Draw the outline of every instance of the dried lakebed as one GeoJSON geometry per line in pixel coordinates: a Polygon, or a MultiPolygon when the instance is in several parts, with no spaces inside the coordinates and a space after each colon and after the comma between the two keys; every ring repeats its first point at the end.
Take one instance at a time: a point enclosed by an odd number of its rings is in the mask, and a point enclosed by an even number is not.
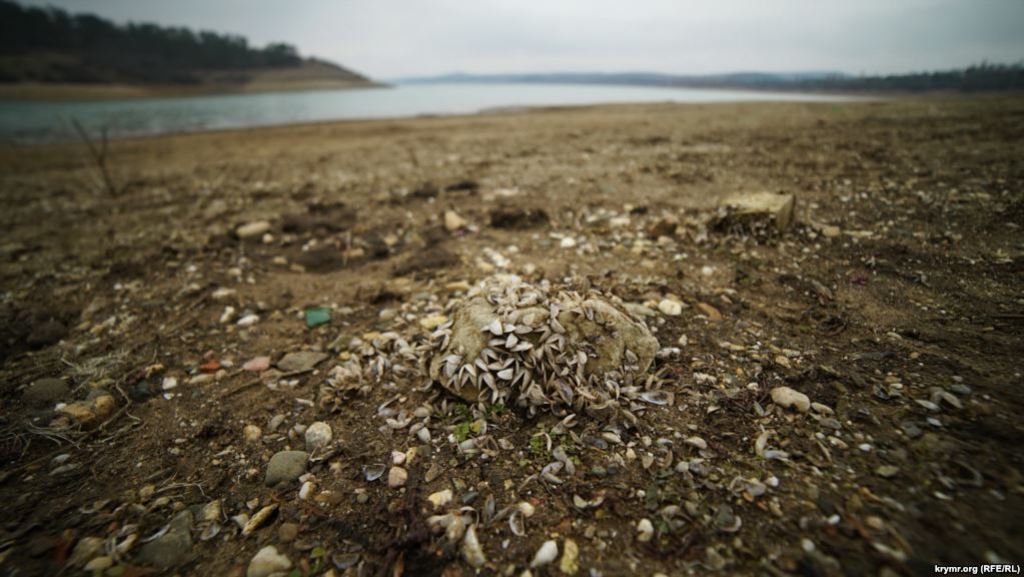
{"type": "Polygon", "coordinates": [[[1022,551],[1021,397],[1022,166],[1016,154],[1024,128],[1024,102],[980,98],[872,103],[617,106],[489,116],[334,124],[112,142],[111,164],[120,195],[103,193],[84,152],[71,144],[3,150],[2,191],[0,380],[3,384],[0,569],[8,574],[191,575],[782,575],[911,575],[942,565],[1020,562],[1022,551]]]}

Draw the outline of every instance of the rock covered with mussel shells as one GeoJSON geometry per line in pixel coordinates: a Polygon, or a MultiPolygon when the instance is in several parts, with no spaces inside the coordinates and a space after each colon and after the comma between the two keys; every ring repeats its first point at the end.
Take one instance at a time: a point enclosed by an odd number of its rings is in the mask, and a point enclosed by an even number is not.
{"type": "Polygon", "coordinates": [[[450,320],[431,334],[425,369],[432,381],[468,401],[489,404],[501,403],[530,409],[564,407],[600,412],[606,408],[614,410],[620,399],[632,399],[658,384],[648,372],[659,348],[658,342],[641,319],[632,316],[612,297],[593,292],[583,295],[569,290],[557,290],[547,283],[532,284],[510,275],[491,277],[473,289],[455,309],[450,320]]]}

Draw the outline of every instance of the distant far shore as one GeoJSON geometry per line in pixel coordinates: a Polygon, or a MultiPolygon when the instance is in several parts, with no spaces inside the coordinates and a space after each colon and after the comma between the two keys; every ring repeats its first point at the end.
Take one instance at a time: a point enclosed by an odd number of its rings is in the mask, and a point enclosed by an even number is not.
{"type": "Polygon", "coordinates": [[[140,99],[174,97],[300,91],[387,88],[387,84],[362,80],[310,79],[312,80],[254,82],[241,84],[200,84],[192,85],[170,84],[139,85],[115,83],[111,84],[55,83],[0,83],[0,101],[24,101],[29,100],[52,101],[140,99]]]}

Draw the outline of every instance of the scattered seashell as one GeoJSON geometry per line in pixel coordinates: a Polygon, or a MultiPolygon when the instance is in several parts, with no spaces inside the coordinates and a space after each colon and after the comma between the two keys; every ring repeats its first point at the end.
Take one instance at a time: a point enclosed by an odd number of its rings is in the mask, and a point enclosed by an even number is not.
{"type": "Polygon", "coordinates": [[[530,568],[536,568],[551,563],[558,555],[558,546],[556,541],[552,540],[549,540],[544,542],[535,554],[530,564],[530,568]]]}
{"type": "Polygon", "coordinates": [[[476,568],[483,567],[487,562],[486,557],[481,547],[477,537],[474,525],[470,525],[466,531],[462,543],[462,550],[463,556],[467,563],[476,568]]]}
{"type": "Polygon", "coordinates": [[[365,479],[371,482],[381,478],[387,469],[384,464],[372,464],[363,467],[363,471],[365,479]]]}

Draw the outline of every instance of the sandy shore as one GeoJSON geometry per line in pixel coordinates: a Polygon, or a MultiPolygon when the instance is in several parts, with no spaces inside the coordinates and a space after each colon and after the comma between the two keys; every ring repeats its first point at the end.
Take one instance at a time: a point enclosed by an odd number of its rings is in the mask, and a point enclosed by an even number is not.
{"type": "Polygon", "coordinates": [[[0,147],[0,365],[5,549],[0,562],[28,574],[55,574],[65,565],[168,566],[182,574],[242,575],[259,550],[269,546],[306,574],[520,574],[549,539],[558,553],[543,571],[602,575],[809,574],[909,575],[947,566],[1024,559],[1021,474],[1024,235],[1023,99],[981,97],[829,103],[598,106],[473,116],[328,123],[112,141],[107,162],[117,190],[108,191],[80,143],[0,147]],[[514,406],[470,406],[430,382],[417,368],[431,332],[463,306],[467,285],[512,272],[536,286],[584,292],[626,304],[652,330],[661,350],[643,386],[671,393],[671,405],[625,401],[613,415],[587,410],[583,401],[533,415],[514,406]],[[723,196],[756,191],[795,195],[797,225],[780,233],[716,225],[723,196]],[[307,448],[305,430],[317,421],[334,431],[328,445],[299,458],[297,471],[282,473],[274,454],[307,448]],[[780,386],[806,394],[807,412],[782,407],[780,386]],[[439,517],[474,530],[475,544],[461,531],[432,531],[439,517]],[[289,479],[274,488],[264,483],[269,468],[289,479]],[[103,542],[120,544],[115,558],[106,558],[103,542]],[[173,531],[142,544],[174,520],[173,531]]]}

